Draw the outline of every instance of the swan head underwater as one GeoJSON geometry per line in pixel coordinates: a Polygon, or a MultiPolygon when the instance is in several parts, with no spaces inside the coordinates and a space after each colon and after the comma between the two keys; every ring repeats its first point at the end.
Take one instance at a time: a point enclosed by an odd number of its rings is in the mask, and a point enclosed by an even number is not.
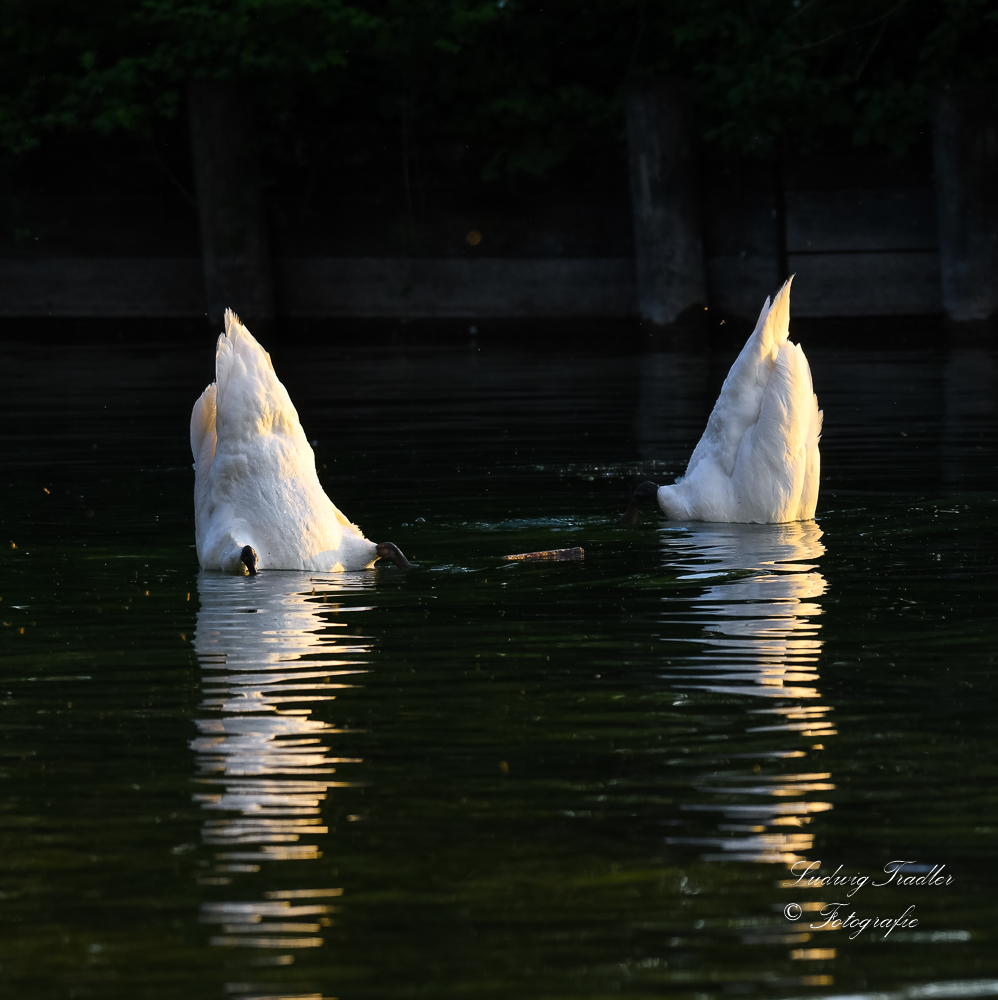
{"type": "Polygon", "coordinates": [[[791,277],[771,302],[767,299],[754,330],[729,371],[702,437],[693,453],[684,476],[671,485],[660,486],[648,481],[639,485],[621,522],[626,525],[636,524],[643,502],[655,498],[669,520],[756,523],[780,523],[813,519],[817,500],[820,470],[819,444],[822,418],[813,389],[809,366],[801,347],[788,341],[791,277]]]}
{"type": "Polygon", "coordinates": [[[330,572],[371,569],[378,558],[385,558],[406,569],[411,564],[393,543],[373,543],[335,507],[322,489],[316,473],[315,458],[285,386],[277,378],[270,357],[230,309],[225,311],[225,332],[219,337],[216,352],[216,378],[194,405],[191,420],[191,440],[195,473],[195,518],[197,555],[202,569],[254,575],[261,569],[330,572]]]}

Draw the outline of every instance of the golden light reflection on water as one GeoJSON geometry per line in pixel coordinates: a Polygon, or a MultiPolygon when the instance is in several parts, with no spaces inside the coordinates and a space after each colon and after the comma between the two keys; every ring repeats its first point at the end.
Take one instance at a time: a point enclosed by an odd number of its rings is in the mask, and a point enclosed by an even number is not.
{"type": "Polygon", "coordinates": [[[747,709],[745,732],[772,742],[754,753],[730,755],[745,760],[744,766],[699,777],[697,792],[722,801],[685,804],[684,811],[722,814],[715,837],[672,837],[668,841],[712,847],[703,860],[732,860],[790,864],[803,859],[813,846],[813,836],[807,829],[814,815],[832,809],[832,805],[811,795],[835,789],[830,772],[803,767],[776,774],[762,774],[760,762],[793,761],[803,764],[818,746],[811,741],[833,738],[837,731],[828,716],[833,707],[821,701],[817,664],[821,649],[819,601],[827,586],[815,562],[825,552],[821,530],[813,521],[779,525],[706,524],[665,529],[663,543],[666,564],[684,583],[705,585],[694,597],[675,597],[677,618],[702,626],[702,635],[693,641],[703,652],[682,656],[685,666],[667,675],[677,688],[762,699],[761,704],[747,709]]]}
{"type": "MultiPolygon", "coordinates": [[[[191,741],[199,789],[193,796],[205,812],[201,841],[212,850],[212,863],[199,878],[202,885],[225,886],[243,898],[202,903],[200,921],[217,928],[210,945],[270,955],[252,960],[250,965],[290,965],[297,950],[319,948],[338,908],[328,900],[343,894],[340,887],[294,888],[264,891],[252,885],[253,875],[272,862],[306,862],[321,858],[329,830],[322,818],[323,804],[336,789],[350,785],[361,759],[334,755],[333,743],[342,730],[312,715],[315,704],[331,701],[364,670],[370,646],[356,635],[344,636],[344,614],[369,609],[338,599],[374,585],[370,574],[339,574],[330,579],[287,573],[271,573],[246,578],[203,573],[198,582],[200,602],[194,645],[203,670],[198,737],[191,741]],[[351,774],[341,778],[344,766],[351,774]]],[[[276,1000],[292,996],[270,983],[264,992],[276,1000]]]]}

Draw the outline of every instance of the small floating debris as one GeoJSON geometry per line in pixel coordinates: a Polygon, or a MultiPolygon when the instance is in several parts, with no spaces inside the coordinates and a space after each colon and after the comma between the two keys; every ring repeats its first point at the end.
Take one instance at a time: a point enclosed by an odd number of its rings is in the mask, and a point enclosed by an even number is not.
{"type": "Polygon", "coordinates": [[[584,559],[584,549],[580,547],[573,547],[506,555],[502,557],[502,561],[580,561],[584,559]]]}

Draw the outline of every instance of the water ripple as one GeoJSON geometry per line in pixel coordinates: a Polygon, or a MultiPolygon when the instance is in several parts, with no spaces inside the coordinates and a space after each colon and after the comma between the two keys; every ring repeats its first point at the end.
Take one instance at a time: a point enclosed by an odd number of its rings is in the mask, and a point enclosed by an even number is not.
{"type": "MultiPolygon", "coordinates": [[[[322,819],[323,804],[332,791],[353,783],[334,776],[347,764],[354,775],[362,759],[336,755],[331,744],[344,730],[311,715],[317,704],[335,700],[336,692],[352,685],[339,679],[363,674],[370,645],[355,634],[344,635],[339,613],[369,608],[338,603],[341,599],[374,585],[370,573],[319,578],[300,574],[272,573],[250,578],[203,574],[198,579],[200,606],[194,644],[202,666],[201,716],[195,720],[199,735],[190,742],[199,789],[193,796],[207,815],[202,825],[202,843],[213,850],[213,864],[198,878],[202,884],[224,886],[276,862],[305,862],[319,860],[329,829],[322,819]]],[[[201,905],[200,922],[220,928],[208,941],[212,946],[270,953],[271,959],[255,959],[249,964],[290,965],[297,950],[321,947],[337,907],[321,900],[343,894],[341,888],[268,890],[262,899],[207,901],[201,905]]],[[[245,896],[253,895],[250,882],[238,883],[245,896]]]]}
{"type": "MultiPolygon", "coordinates": [[[[708,524],[665,529],[661,534],[665,567],[678,574],[680,583],[693,580],[709,584],[702,592],[667,597],[664,620],[688,630],[691,624],[700,630],[691,643],[701,651],[684,658],[683,666],[670,668],[666,676],[672,686],[729,697],[762,698],[779,703],[745,709],[750,718],[744,730],[768,741],[756,756],[769,762],[802,757],[824,744],[801,747],[799,741],[830,738],[837,733],[827,714],[833,706],[811,703],[819,699],[817,663],[821,649],[819,614],[826,584],[815,563],[825,551],[821,529],[813,522],[780,525],[708,524]]],[[[760,763],[749,770],[713,774],[695,782],[698,795],[715,800],[684,805],[684,811],[721,813],[716,835],[669,837],[668,843],[697,845],[715,849],[701,856],[707,861],[732,860],[790,864],[803,859],[813,845],[813,836],[805,830],[813,814],[832,809],[831,803],[805,800],[810,793],[835,790],[831,773],[821,771],[761,773],[760,763]],[[761,805],[744,803],[747,798],[802,800],[761,805]]],[[[669,640],[690,644],[690,637],[669,640]]]]}

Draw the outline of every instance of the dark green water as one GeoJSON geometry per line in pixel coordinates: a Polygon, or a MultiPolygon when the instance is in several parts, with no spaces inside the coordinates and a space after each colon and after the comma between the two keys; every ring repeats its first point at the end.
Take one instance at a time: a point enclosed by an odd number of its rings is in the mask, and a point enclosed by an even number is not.
{"type": "Polygon", "coordinates": [[[0,401],[4,431],[0,597],[0,988],[10,998],[505,997],[965,997],[998,995],[998,812],[995,693],[998,478],[998,355],[980,348],[855,350],[805,344],[826,419],[818,523],[783,526],[674,525],[650,515],[633,531],[614,526],[635,483],[680,474],[722,381],[731,352],[701,358],[565,345],[540,352],[499,343],[282,349],[274,360],[298,407],[332,499],[374,539],[395,541],[417,566],[353,575],[199,576],[193,545],[189,408],[212,373],[212,346],[6,346],[0,401]],[[502,564],[502,554],[580,544],[587,554],[581,564],[502,564]],[[841,902],[840,918],[917,918],[918,925],[819,930],[822,905],[841,902]],[[943,864],[942,885],[873,885],[897,859],[915,876],[943,864]],[[871,877],[862,887],[788,885],[812,862],[816,873],[871,877]]]}

